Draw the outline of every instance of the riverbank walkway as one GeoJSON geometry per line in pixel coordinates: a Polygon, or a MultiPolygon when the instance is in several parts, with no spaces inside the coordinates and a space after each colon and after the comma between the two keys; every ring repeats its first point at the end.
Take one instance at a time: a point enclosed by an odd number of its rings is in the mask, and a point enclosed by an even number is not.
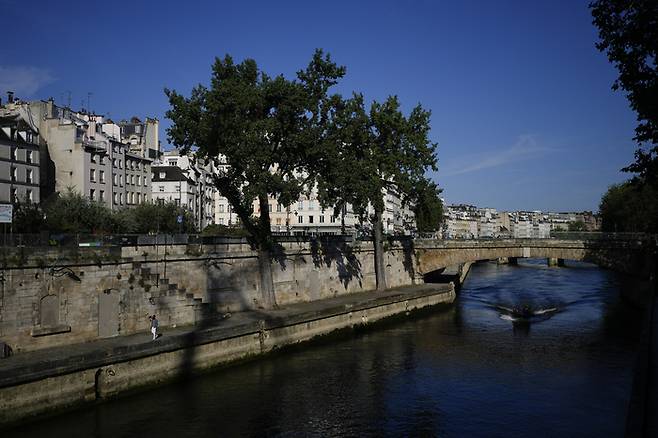
{"type": "MultiPolygon", "coordinates": [[[[253,310],[233,313],[206,320],[196,325],[173,328],[161,327],[161,336],[154,341],[149,331],[88,342],[19,353],[0,360],[0,388],[13,386],[54,376],[158,354],[241,336],[258,333],[262,331],[325,318],[348,311],[356,312],[420,297],[442,294],[446,295],[446,302],[454,301],[454,290],[452,284],[423,284],[414,286],[389,289],[383,292],[366,292],[342,295],[334,298],[288,305],[271,310],[253,310]]],[[[362,322],[356,317],[355,324],[362,322]]]]}

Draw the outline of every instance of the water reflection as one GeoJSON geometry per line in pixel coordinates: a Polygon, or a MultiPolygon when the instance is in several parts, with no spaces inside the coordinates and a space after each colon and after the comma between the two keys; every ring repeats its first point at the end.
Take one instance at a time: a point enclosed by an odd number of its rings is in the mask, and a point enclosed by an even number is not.
{"type": "Polygon", "coordinates": [[[60,416],[3,433],[3,436],[39,437],[56,435],[110,437],[146,435],[163,436],[461,436],[613,436],[622,434],[631,379],[632,362],[639,330],[637,313],[619,299],[619,279],[611,273],[586,264],[571,264],[564,268],[547,268],[544,262],[530,261],[517,266],[475,265],[455,305],[447,311],[329,342],[216,372],[188,382],[176,384],[60,416]],[[501,316],[524,305],[533,312],[522,325],[501,316]],[[540,312],[555,307],[558,311],[540,312]]]}

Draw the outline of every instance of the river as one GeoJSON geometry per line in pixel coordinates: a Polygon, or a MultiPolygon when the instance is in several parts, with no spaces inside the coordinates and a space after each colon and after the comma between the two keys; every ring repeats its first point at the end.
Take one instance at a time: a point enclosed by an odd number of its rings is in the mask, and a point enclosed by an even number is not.
{"type": "Polygon", "coordinates": [[[188,382],[177,383],[81,409],[3,432],[3,436],[157,437],[304,436],[434,436],[465,437],[622,436],[632,381],[632,372],[640,329],[640,312],[620,300],[621,279],[613,273],[588,264],[569,262],[562,268],[547,268],[545,260],[526,260],[517,265],[474,264],[454,306],[424,316],[387,324],[350,336],[333,339],[209,373],[188,382]]]}

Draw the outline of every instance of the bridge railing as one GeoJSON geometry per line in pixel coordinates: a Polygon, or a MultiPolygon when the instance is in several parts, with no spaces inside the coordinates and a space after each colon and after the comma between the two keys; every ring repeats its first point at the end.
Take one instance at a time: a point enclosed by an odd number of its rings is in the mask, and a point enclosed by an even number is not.
{"type": "Polygon", "coordinates": [[[552,239],[565,240],[652,240],[656,237],[650,234],[644,233],[620,232],[551,232],[550,235],[552,239]]]}
{"type": "MultiPolygon", "coordinates": [[[[98,234],[52,233],[44,232],[39,234],[7,234],[0,237],[0,247],[115,247],[153,245],[179,245],[196,244],[213,245],[236,244],[248,244],[247,238],[242,236],[189,234],[98,234]]],[[[314,240],[321,242],[329,241],[351,243],[356,239],[352,234],[340,235],[324,235],[290,234],[279,233],[273,237],[278,243],[297,242],[306,242],[314,240]]]]}

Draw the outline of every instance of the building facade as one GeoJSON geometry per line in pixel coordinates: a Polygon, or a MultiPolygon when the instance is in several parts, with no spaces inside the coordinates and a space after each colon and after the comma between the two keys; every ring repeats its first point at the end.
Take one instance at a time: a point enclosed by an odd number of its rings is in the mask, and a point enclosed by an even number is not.
{"type": "Polygon", "coordinates": [[[13,107],[13,97],[10,93],[8,106],[0,107],[0,203],[13,203],[19,202],[39,203],[41,198],[40,181],[40,139],[38,128],[33,121],[25,117],[20,111],[13,107]]]}
{"type": "MultiPolygon", "coordinates": [[[[44,199],[53,194],[71,190],[81,193],[94,201],[103,203],[111,209],[130,207],[151,200],[150,169],[152,160],[141,155],[131,152],[129,144],[120,134],[120,127],[105,119],[100,115],[77,112],[55,105],[52,99],[47,101],[19,102],[11,102],[2,107],[4,113],[12,112],[21,119],[31,121],[32,139],[31,154],[39,169],[32,179],[39,188],[39,198],[44,199]]],[[[26,173],[25,181],[30,180],[26,173]]],[[[30,159],[26,154],[25,161],[30,159]]]]}

